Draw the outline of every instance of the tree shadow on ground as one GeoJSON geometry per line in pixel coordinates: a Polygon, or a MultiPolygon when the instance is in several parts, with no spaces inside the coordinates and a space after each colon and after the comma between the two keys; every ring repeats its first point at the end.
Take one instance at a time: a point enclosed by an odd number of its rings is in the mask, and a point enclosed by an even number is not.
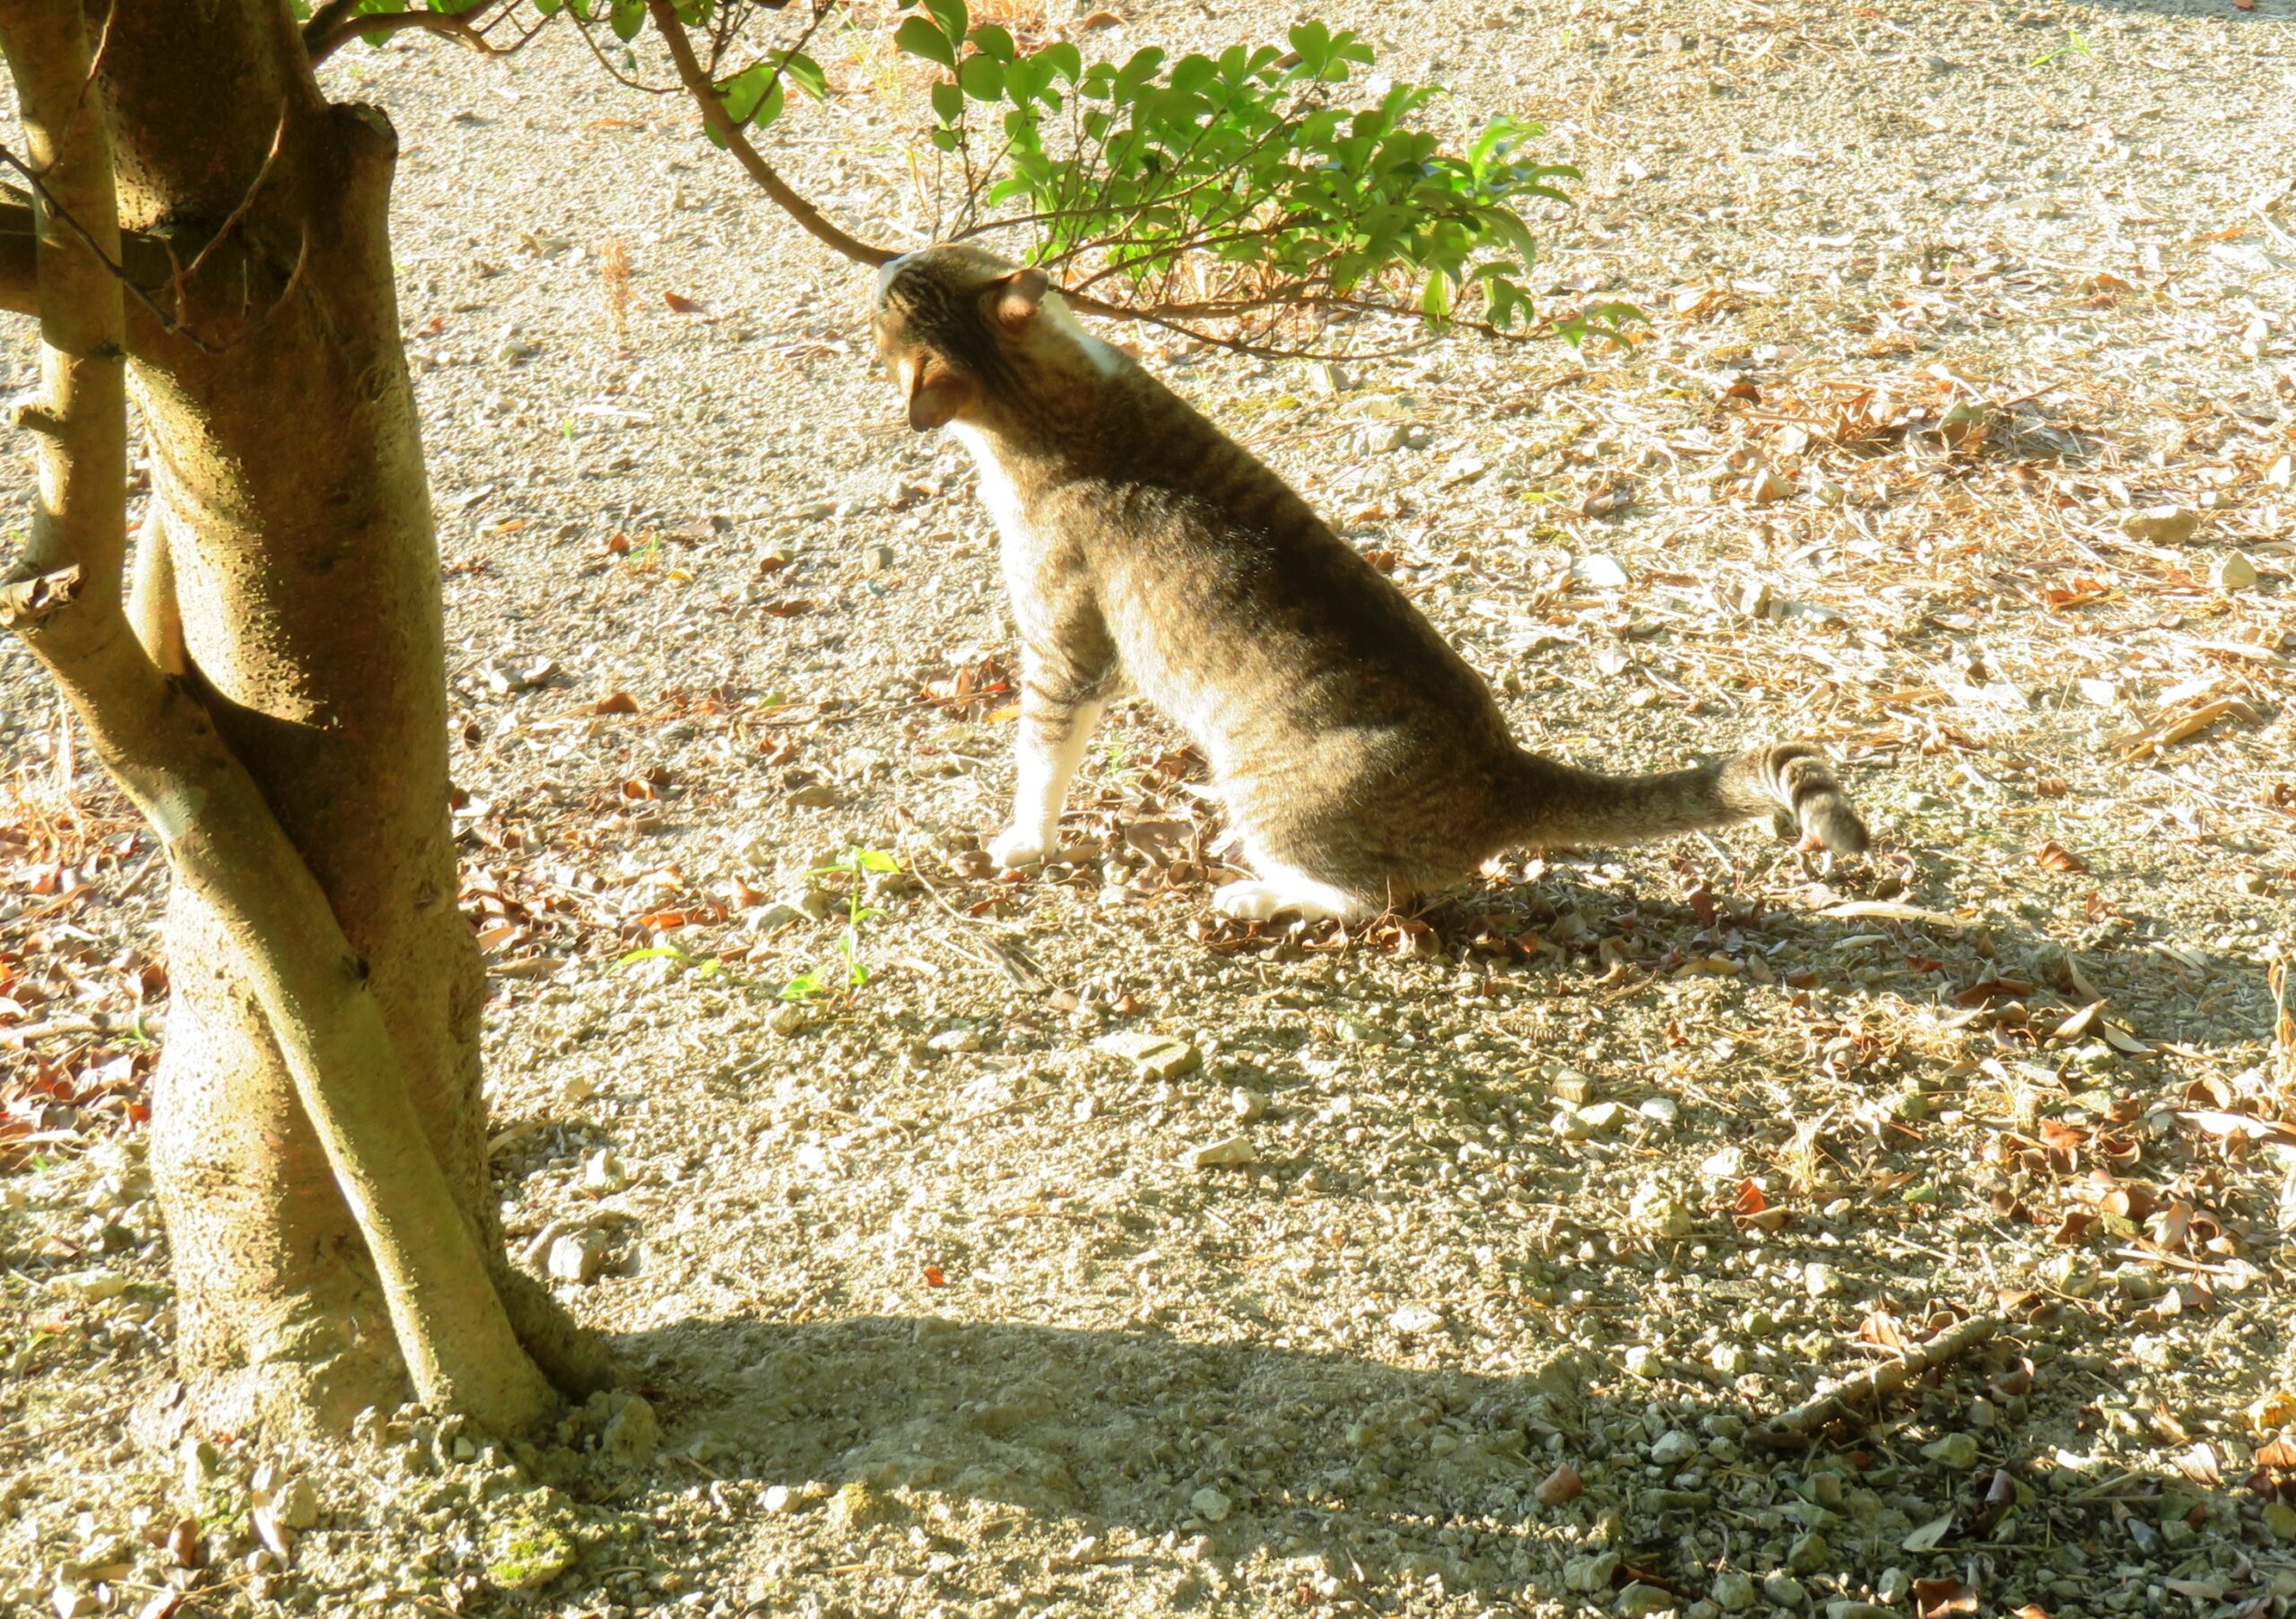
{"type": "Polygon", "coordinates": [[[2258,24],[2286,23],[2296,17],[2296,4],[2288,0],[2257,0],[2253,9],[2241,9],[2231,0],[2075,0],[2076,9],[2112,15],[2146,13],[2170,17],[2232,22],[2258,24]]]}
{"type": "MultiPolygon", "coordinates": [[[[1884,1571],[1980,1581],[1991,1611],[2159,1590],[2162,1577],[2201,1579],[2227,1590],[2250,1573],[2236,1504],[2169,1474],[2072,1471],[2057,1461],[2085,1376],[2080,1357],[2032,1356],[2049,1328],[2025,1325],[1896,1401],[1844,1447],[1779,1453],[1749,1437],[1774,1412],[1744,1384],[1703,1368],[1667,1368],[1712,1385],[1706,1397],[1655,1403],[1649,1385],[1622,1373],[1603,1350],[1565,1345],[1536,1375],[1504,1378],[1262,1344],[1192,1341],[1159,1333],[877,1316],[788,1325],[739,1319],[689,1322],[624,1340],[624,1349],[652,1359],[675,1446],[722,1480],[791,1488],[797,1509],[831,1514],[848,1593],[860,1606],[923,1578],[937,1547],[973,1550],[946,1578],[1003,1580],[968,1593],[935,1585],[932,1597],[978,1613],[1079,1597],[1120,1564],[1127,1605],[1147,1594],[1159,1611],[1231,1599],[1257,1612],[1352,1602],[1375,1610],[1444,1597],[1505,1606],[1572,1601],[1605,1606],[1639,1577],[1687,1606],[1739,1574],[1754,1584],[1789,1570],[1813,1607],[1866,1597],[1884,1571]],[[1924,1462],[1919,1445],[1940,1432],[1967,1432],[1970,1400],[1990,1397],[2001,1417],[1952,1467],[1924,1462]],[[1537,1486],[1567,1460],[1586,1482],[1575,1501],[1543,1506],[1537,1486]],[[1021,1525],[1074,1548],[1065,1557],[1024,1549],[1021,1525]],[[977,1553],[1009,1534],[1020,1561],[1006,1566],[977,1553]],[[1908,1553],[1904,1541],[1943,1516],[1929,1552],[1908,1553]]],[[[1456,1352],[1438,1323],[1420,1336],[1423,1357],[1456,1352]]],[[[1791,1388],[1799,1357],[1781,1345],[1769,1366],[1791,1388]]],[[[1213,1310],[1195,1327],[1243,1333],[1213,1310]]]]}

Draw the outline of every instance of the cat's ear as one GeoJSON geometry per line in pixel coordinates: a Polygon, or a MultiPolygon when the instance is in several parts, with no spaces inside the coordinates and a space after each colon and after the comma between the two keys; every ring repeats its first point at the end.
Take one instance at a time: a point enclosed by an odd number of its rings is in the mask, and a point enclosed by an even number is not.
{"type": "Polygon", "coordinates": [[[943,427],[972,401],[974,387],[970,380],[949,370],[921,362],[912,370],[909,405],[909,421],[912,430],[921,431],[943,427]]]}
{"type": "Polygon", "coordinates": [[[1015,272],[1002,283],[995,305],[996,318],[1007,331],[1017,332],[1025,326],[1041,306],[1049,286],[1048,275],[1040,268],[1030,266],[1015,272]]]}

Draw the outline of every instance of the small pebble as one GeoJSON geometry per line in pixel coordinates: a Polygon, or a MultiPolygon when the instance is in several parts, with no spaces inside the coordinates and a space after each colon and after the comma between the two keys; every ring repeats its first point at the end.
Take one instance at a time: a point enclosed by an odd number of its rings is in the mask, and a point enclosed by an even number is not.
{"type": "Polygon", "coordinates": [[[2160,506],[2133,509],[2123,514],[2118,525],[2124,535],[2135,541],[2163,544],[2179,544],[2191,538],[2199,525],[2197,513],[2173,506],[2160,506]]]}
{"type": "Polygon", "coordinates": [[[1824,1536],[1813,1532],[1799,1536],[1792,1543],[1787,1554],[1787,1565],[1794,1572],[1804,1574],[1819,1571],[1826,1566],[1831,1549],[1824,1536]]]}
{"type": "Polygon", "coordinates": [[[1800,1581],[1788,1573],[1780,1571],[1770,1572],[1761,1582],[1761,1595],[1775,1606],[1799,1611],[1806,1601],[1806,1593],[1800,1581]]]}
{"type": "Polygon", "coordinates": [[[1975,1466],[1979,1453],[1978,1441],[1967,1432],[1953,1432],[1923,1447],[1921,1454],[1949,1470],[1965,1471],[1975,1466]]]}
{"type": "Polygon", "coordinates": [[[1578,1498],[1583,1493],[1583,1481],[1576,1469],[1567,1462],[1560,1465],[1537,1484],[1535,1493],[1540,1503],[1549,1507],[1562,1506],[1578,1498]]]}
{"type": "Polygon", "coordinates": [[[1616,1101],[1601,1101],[1578,1108],[1574,1115],[1577,1120],[1595,1135],[1606,1135],[1616,1129],[1631,1114],[1624,1105],[1616,1101]]]}
{"type": "Polygon", "coordinates": [[[1194,1045],[1183,1039],[1141,1030],[1126,1030],[1105,1035],[1092,1042],[1095,1049],[1128,1060],[1141,1076],[1155,1080],[1173,1080],[1201,1066],[1202,1055],[1194,1045]]]}
{"type": "Polygon", "coordinates": [[[1196,1491],[1189,1498],[1191,1507],[1195,1513],[1207,1522],[1216,1523],[1225,1520],[1233,1508],[1229,1497],[1215,1487],[1205,1486],[1196,1491]]]}
{"type": "Polygon", "coordinates": [[[1439,1330],[1443,1324],[1443,1318],[1440,1312],[1424,1304],[1406,1303],[1392,1312],[1388,1318],[1388,1325],[1398,1333],[1407,1336],[1418,1336],[1439,1330]]]}
{"type": "Polygon", "coordinates": [[[617,1155],[609,1148],[601,1148],[589,1154],[584,1162],[583,1190],[593,1197],[602,1197],[622,1190],[628,1185],[628,1175],[617,1155]]]}
{"type": "Polygon", "coordinates": [[[804,1031],[812,1023],[812,1015],[803,1006],[794,1004],[783,1004],[774,1008],[767,1019],[767,1027],[775,1034],[785,1038],[794,1036],[804,1031]]]}
{"type": "Polygon", "coordinates": [[[2236,552],[2217,559],[2210,570],[2210,582],[2217,589],[2227,591],[2247,590],[2257,585],[2258,575],[2254,564],[2245,554],[2236,552]]]}
{"type": "Polygon", "coordinates": [[[1194,1168],[1229,1167],[1249,1165],[1257,1161],[1257,1153],[1248,1136],[1236,1135],[1198,1147],[1191,1153],[1189,1161],[1194,1168]]]}
{"type": "Polygon", "coordinates": [[[98,1268],[70,1273],[51,1278],[48,1284],[53,1289],[84,1302],[94,1302],[116,1297],[126,1290],[128,1282],[124,1275],[106,1269],[98,1268]]]}
{"type": "Polygon", "coordinates": [[[659,1422],[649,1402],[635,1394],[622,1397],[617,1409],[606,1423],[600,1438],[601,1454],[628,1467],[640,1465],[652,1458],[660,1441],[659,1422]]]}
{"type": "Polygon", "coordinates": [[[1651,1462],[1662,1467],[1676,1467],[1688,1461],[1699,1453],[1701,1448],[1695,1438],[1685,1431],[1674,1428],[1661,1434],[1649,1449],[1648,1456],[1651,1462]]]}
{"type": "Polygon", "coordinates": [[[299,1475],[288,1481],[274,1493],[271,1506],[279,1521],[291,1530],[302,1531],[314,1528],[319,1520],[320,1509],[317,1491],[308,1477],[299,1475]]]}
{"type": "Polygon", "coordinates": [[[1565,1562],[1563,1576],[1565,1588],[1571,1591],[1584,1593],[1605,1591],[1610,1589],[1613,1575],[1622,1561],[1617,1553],[1605,1552],[1570,1558],[1565,1562]]]}
{"type": "Polygon", "coordinates": [[[1635,1193],[1629,1205],[1629,1218],[1637,1228],[1651,1235],[1665,1238],[1679,1238],[1687,1235],[1694,1227],[1692,1217],[1661,1188],[1647,1183],[1635,1193]]]}
{"type": "Polygon", "coordinates": [[[607,1240],[603,1233],[592,1231],[561,1235],[552,1241],[547,1252],[546,1269],[552,1278],[585,1284],[594,1282],[604,1268],[607,1240]]]}
{"type": "Polygon", "coordinates": [[[1673,1613],[1678,1605],[1672,1594],[1657,1586],[1637,1583],[1625,1588],[1618,1598],[1616,1611],[1628,1619],[1649,1619],[1655,1615],[1673,1613]]]}
{"type": "Polygon", "coordinates": [[[1770,504],[1788,498],[1795,491],[1791,482],[1772,469],[1763,468],[1752,476],[1747,483],[1746,492],[1751,500],[1757,505],[1770,504]]]}
{"type": "Polygon", "coordinates": [[[1717,1578],[1710,1593],[1714,1604],[1724,1612],[1737,1613],[1751,1609],[1757,1601],[1756,1587],[1750,1576],[1736,1571],[1726,1571],[1717,1578]]]}

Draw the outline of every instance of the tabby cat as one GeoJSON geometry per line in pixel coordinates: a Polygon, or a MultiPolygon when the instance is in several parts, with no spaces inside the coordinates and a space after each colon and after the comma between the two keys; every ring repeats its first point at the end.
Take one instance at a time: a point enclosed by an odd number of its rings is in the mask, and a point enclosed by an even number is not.
{"type": "Polygon", "coordinates": [[[1866,830],[1818,751],[1800,743],[1762,746],[1700,767],[1647,776],[1605,776],[1520,749],[1483,682],[1392,583],[1334,533],[1292,488],[1136,363],[1084,331],[1039,268],[1017,268],[973,246],[944,244],[897,257],[879,272],[874,322],[878,349],[905,392],[912,429],[950,428],[978,462],[981,492],[995,518],[1022,648],[1018,786],[1013,822],[989,849],[1007,867],[1056,852],[1061,805],[1091,728],[1121,677],[1176,721],[1205,755],[1255,878],[1222,886],[1214,905],[1235,918],[1358,918],[1462,880],[1505,847],[1628,843],[1768,815],[1810,844],[1848,854],[1866,848],[1866,830]]]}

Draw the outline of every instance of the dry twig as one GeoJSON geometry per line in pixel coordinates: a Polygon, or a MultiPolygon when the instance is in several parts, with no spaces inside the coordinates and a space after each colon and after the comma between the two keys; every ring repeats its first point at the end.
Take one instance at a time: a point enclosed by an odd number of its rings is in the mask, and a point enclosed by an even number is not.
{"type": "Polygon", "coordinates": [[[1837,1419],[1857,1414],[1857,1407],[1872,1405],[1996,1337],[2003,1324],[1998,1317],[1985,1315],[1966,1319],[1925,1345],[1909,1348],[1901,1358],[1879,1364],[1845,1379],[1831,1389],[1770,1420],[1749,1434],[1751,1442],[1770,1449],[1794,1449],[1810,1444],[1823,1428],[1837,1419]]]}

